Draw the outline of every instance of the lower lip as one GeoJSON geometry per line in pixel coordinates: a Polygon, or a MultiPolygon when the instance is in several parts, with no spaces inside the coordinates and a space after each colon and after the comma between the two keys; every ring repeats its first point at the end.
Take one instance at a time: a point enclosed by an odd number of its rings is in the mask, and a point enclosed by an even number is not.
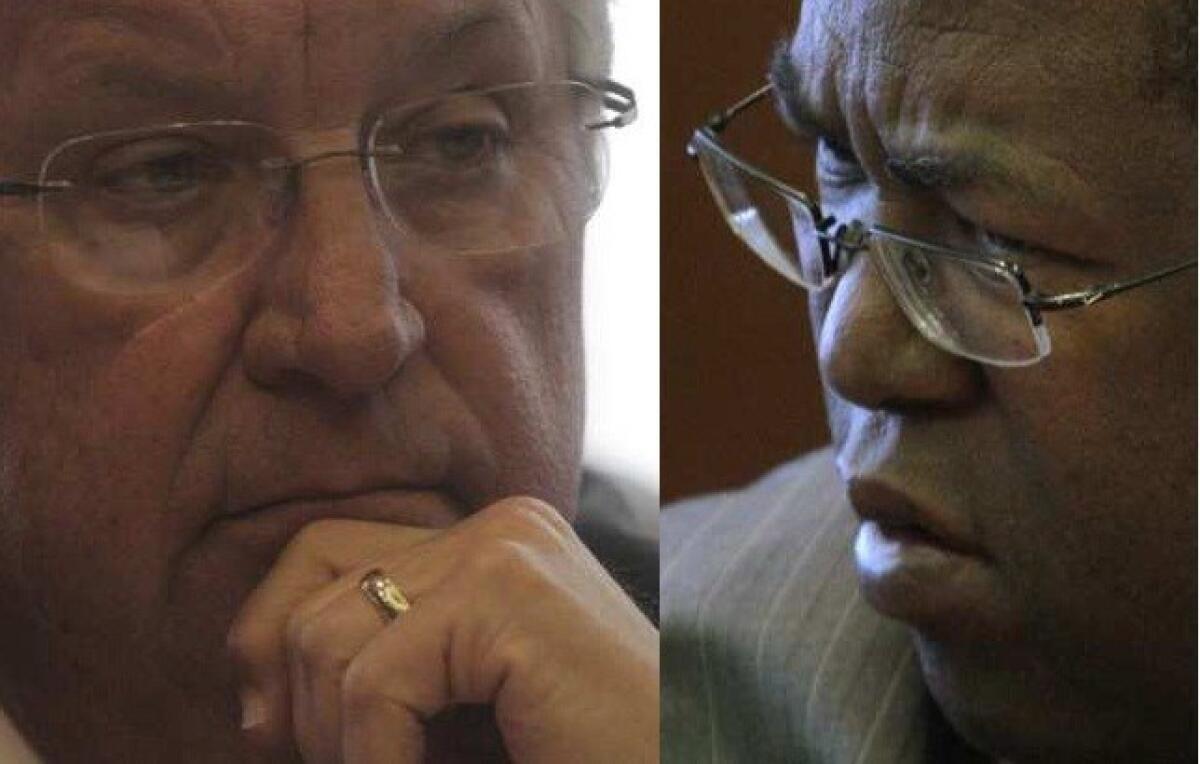
{"type": "MultiPolygon", "coordinates": [[[[324,519],[348,519],[372,523],[432,529],[448,527],[464,517],[468,510],[440,492],[417,490],[382,490],[338,499],[283,502],[220,518],[208,524],[178,562],[172,585],[172,595],[180,602],[190,603],[188,609],[209,614],[195,617],[208,623],[228,623],[243,605],[245,597],[259,584],[277,560],[281,552],[303,527],[324,519]]],[[[352,555],[356,550],[341,550],[352,555]]]]}
{"type": "Polygon", "coordinates": [[[323,519],[342,519],[425,528],[446,528],[461,519],[462,514],[457,505],[441,493],[432,491],[382,490],[339,499],[287,501],[219,519],[209,530],[214,539],[236,548],[260,564],[272,562],[292,538],[307,525],[323,519]]]}
{"type": "Polygon", "coordinates": [[[961,638],[973,632],[992,633],[988,613],[993,602],[991,579],[988,569],[981,558],[947,548],[935,538],[914,529],[885,527],[868,520],[861,524],[854,545],[855,560],[861,589],[866,600],[882,614],[905,622],[930,635],[945,634],[961,638]]]}

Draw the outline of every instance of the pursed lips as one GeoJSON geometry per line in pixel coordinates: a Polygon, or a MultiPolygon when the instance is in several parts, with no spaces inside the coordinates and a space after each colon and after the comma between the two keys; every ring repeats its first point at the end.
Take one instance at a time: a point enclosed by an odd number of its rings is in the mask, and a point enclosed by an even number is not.
{"type": "Polygon", "coordinates": [[[881,614],[905,622],[925,637],[941,641],[992,639],[1012,629],[1011,614],[1004,608],[1004,589],[993,558],[972,531],[969,518],[955,514],[939,504],[917,501],[912,493],[900,488],[882,472],[852,476],[848,482],[848,493],[856,514],[862,522],[854,542],[854,559],[862,595],[869,604],[881,614]]]}
{"type": "Polygon", "coordinates": [[[288,543],[305,527],[321,520],[338,519],[431,529],[446,528],[464,518],[471,508],[444,489],[402,484],[366,486],[362,490],[339,493],[311,493],[298,491],[290,495],[284,494],[260,503],[231,506],[211,521],[204,535],[212,541],[246,559],[253,560],[255,570],[273,561],[288,543]]]}
{"type": "Polygon", "coordinates": [[[461,504],[441,488],[398,483],[392,484],[369,485],[357,490],[330,492],[308,490],[284,491],[261,501],[227,507],[221,516],[220,521],[264,520],[286,515],[295,517],[297,522],[309,522],[326,518],[341,518],[383,522],[396,522],[427,527],[439,527],[462,518],[461,504]]]}
{"type": "Polygon", "coordinates": [[[894,486],[890,481],[874,475],[853,476],[847,480],[847,494],[855,512],[862,521],[875,523],[885,534],[943,548],[954,553],[985,558],[985,552],[974,538],[967,521],[941,509],[913,500],[907,492],[894,486]]]}

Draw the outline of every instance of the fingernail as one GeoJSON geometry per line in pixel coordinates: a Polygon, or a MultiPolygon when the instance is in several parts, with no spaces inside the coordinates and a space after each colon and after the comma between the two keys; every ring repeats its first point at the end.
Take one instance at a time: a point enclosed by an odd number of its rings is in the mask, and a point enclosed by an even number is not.
{"type": "Polygon", "coordinates": [[[242,707],[242,721],[241,726],[244,731],[260,726],[265,722],[267,710],[265,700],[260,693],[252,689],[242,690],[240,695],[242,707]]]}

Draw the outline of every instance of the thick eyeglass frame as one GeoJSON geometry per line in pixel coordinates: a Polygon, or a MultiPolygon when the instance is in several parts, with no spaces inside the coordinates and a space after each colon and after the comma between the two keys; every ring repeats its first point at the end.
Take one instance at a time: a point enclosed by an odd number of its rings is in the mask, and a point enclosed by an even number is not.
{"type": "Polygon", "coordinates": [[[699,145],[703,144],[738,169],[807,210],[813,219],[821,257],[823,281],[815,286],[799,284],[807,290],[822,291],[830,287],[849,265],[855,255],[868,249],[871,236],[876,235],[921,249],[925,253],[977,265],[981,264],[1001,270],[1010,276],[1021,290],[1021,301],[1033,329],[1039,354],[1026,362],[999,362],[981,358],[974,359],[995,365],[1032,365],[1050,353],[1049,339],[1045,329],[1042,313],[1090,306],[1116,295],[1160,280],[1197,265],[1197,259],[1185,260],[1124,281],[1101,284],[1075,291],[1051,295],[1042,293],[1033,287],[1022,267],[1017,263],[1001,258],[949,248],[936,243],[906,235],[882,225],[868,225],[856,219],[842,224],[836,217],[825,215],[819,204],[808,195],[738,156],[721,144],[720,135],[740,113],[767,99],[774,89],[770,82],[713,116],[694,132],[687,146],[687,154],[698,161],[699,145]]]}
{"type": "MultiPolygon", "coordinates": [[[[570,86],[581,87],[598,96],[612,116],[607,119],[583,126],[590,131],[628,126],[638,118],[636,96],[632,89],[611,79],[569,79],[565,80],[514,82],[476,90],[452,91],[442,94],[447,97],[484,93],[529,86],[570,86]]],[[[396,152],[385,149],[366,150],[380,121],[395,107],[405,105],[406,101],[400,100],[387,104],[366,121],[359,133],[359,148],[327,151],[301,156],[277,157],[263,160],[263,169],[285,171],[293,184],[297,182],[301,170],[310,165],[336,158],[357,158],[369,172],[371,160],[381,157],[394,156],[396,152]]],[[[36,182],[0,178],[0,197],[39,200],[43,195],[72,190],[75,186],[69,181],[55,181],[40,177],[36,182]]],[[[196,122],[178,122],[114,132],[150,133],[161,130],[171,130],[223,125],[260,127],[278,135],[278,130],[265,125],[235,120],[213,120],[196,122]]],[[[72,137],[55,147],[42,162],[40,173],[44,176],[48,163],[63,150],[82,141],[114,133],[96,133],[72,137]]]]}

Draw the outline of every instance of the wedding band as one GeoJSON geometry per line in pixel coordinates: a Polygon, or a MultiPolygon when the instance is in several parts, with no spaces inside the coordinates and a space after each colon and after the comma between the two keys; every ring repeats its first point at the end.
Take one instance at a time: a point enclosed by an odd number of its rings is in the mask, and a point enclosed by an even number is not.
{"type": "Polygon", "coordinates": [[[372,569],[364,575],[360,581],[359,588],[365,597],[379,612],[385,621],[389,622],[410,609],[411,603],[401,591],[394,581],[380,569],[372,569]]]}

